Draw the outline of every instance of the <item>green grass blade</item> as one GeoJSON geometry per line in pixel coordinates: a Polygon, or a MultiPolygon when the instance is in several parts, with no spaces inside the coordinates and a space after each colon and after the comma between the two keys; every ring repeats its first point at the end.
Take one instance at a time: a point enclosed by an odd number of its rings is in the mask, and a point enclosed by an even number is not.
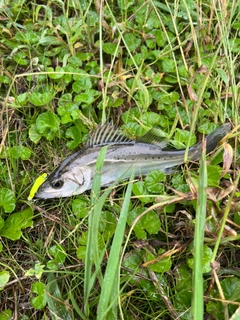
{"type": "Polygon", "coordinates": [[[113,183],[109,188],[107,188],[101,196],[99,196],[100,192],[101,184],[101,169],[103,165],[107,149],[107,146],[102,148],[98,157],[96,165],[96,173],[94,177],[91,195],[91,205],[92,209],[89,218],[89,225],[88,223],[89,231],[87,240],[86,253],[85,267],[84,284],[84,311],[86,316],[89,316],[90,309],[89,306],[89,296],[97,278],[97,276],[101,287],[102,285],[103,279],[101,271],[101,264],[105,253],[105,249],[99,252],[99,246],[98,239],[100,219],[102,208],[108,196],[112,189],[118,182],[118,180],[113,183]],[[91,273],[94,267],[94,273],[91,273]]]}
{"type": "Polygon", "coordinates": [[[71,302],[74,308],[75,312],[77,312],[77,313],[80,317],[80,318],[84,320],[88,320],[86,316],[85,318],[85,316],[80,308],[77,303],[76,298],[75,300],[73,293],[72,295],[72,291],[69,291],[68,295],[71,302]]]}
{"type": "MultiPolygon", "coordinates": [[[[89,231],[87,241],[86,252],[85,271],[84,280],[85,278],[84,285],[84,308],[86,316],[89,316],[89,311],[88,298],[91,290],[94,284],[96,274],[92,279],[93,260],[95,263],[95,265],[99,265],[98,239],[97,238],[99,225],[99,221],[101,210],[100,205],[103,205],[104,201],[101,201],[102,204],[98,203],[100,190],[101,186],[101,169],[103,165],[107,149],[107,145],[101,149],[98,157],[96,165],[96,173],[93,179],[93,182],[91,196],[91,202],[92,210],[89,216],[89,231]]],[[[101,268],[95,268],[100,269],[101,268]]]]}
{"type": "MultiPolygon", "coordinates": [[[[119,262],[120,252],[122,244],[126,223],[131,194],[132,188],[132,181],[134,176],[134,172],[133,172],[130,179],[125,196],[118,223],[113,241],[105,274],[102,288],[98,307],[98,311],[97,320],[106,319],[107,314],[112,302],[116,307],[115,300],[117,301],[116,289],[115,282],[117,275],[117,271],[119,266],[119,262]]],[[[113,313],[117,312],[113,309],[113,313]]]]}
{"type": "Polygon", "coordinates": [[[203,248],[204,238],[204,228],[206,215],[207,193],[206,195],[207,179],[206,152],[205,147],[202,152],[200,163],[199,183],[198,190],[198,194],[196,215],[196,219],[194,239],[194,243],[193,254],[194,258],[193,279],[193,290],[192,313],[193,319],[203,319],[204,315],[203,300],[203,286],[202,263],[203,248]]]}

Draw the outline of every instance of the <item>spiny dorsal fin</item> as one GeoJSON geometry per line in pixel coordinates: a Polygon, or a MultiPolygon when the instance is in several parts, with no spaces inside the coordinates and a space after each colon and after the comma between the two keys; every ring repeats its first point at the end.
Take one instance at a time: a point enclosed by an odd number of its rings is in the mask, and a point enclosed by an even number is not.
{"type": "Polygon", "coordinates": [[[110,123],[105,123],[107,124],[99,125],[97,129],[97,130],[90,135],[90,139],[87,146],[90,147],[97,146],[101,146],[111,144],[129,144],[129,143],[133,144],[135,142],[131,140],[130,140],[121,133],[114,125],[110,123]]]}
{"type": "Polygon", "coordinates": [[[155,128],[152,128],[145,134],[141,137],[136,140],[137,143],[144,143],[153,144],[158,146],[163,149],[167,146],[169,145],[170,141],[166,136],[164,132],[159,129],[155,128]],[[161,135],[163,136],[160,136],[161,135]]]}

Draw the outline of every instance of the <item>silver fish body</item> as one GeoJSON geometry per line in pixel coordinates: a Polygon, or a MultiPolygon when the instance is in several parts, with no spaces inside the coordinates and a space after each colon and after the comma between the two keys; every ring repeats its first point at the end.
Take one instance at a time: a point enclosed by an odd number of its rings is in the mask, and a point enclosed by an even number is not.
{"type": "MultiPolygon", "coordinates": [[[[161,142],[152,129],[143,138],[136,141],[129,140],[120,134],[118,130],[110,125],[102,125],[92,137],[88,145],[85,149],[78,151],[64,160],[60,166],[56,169],[40,187],[34,198],[39,198],[46,199],[51,198],[68,197],[79,194],[91,189],[93,178],[97,170],[95,170],[97,158],[101,149],[104,145],[108,146],[101,174],[101,187],[107,186],[119,179],[123,180],[129,178],[133,169],[136,177],[144,175],[153,170],[159,170],[166,172],[171,168],[183,163],[184,159],[185,150],[164,150],[165,142],[161,142]]],[[[206,149],[207,153],[211,152],[216,147],[218,143],[231,129],[230,123],[226,123],[209,134],[206,138],[206,149]]],[[[201,142],[190,148],[188,154],[189,160],[194,161],[200,157],[202,150],[201,142]]]]}

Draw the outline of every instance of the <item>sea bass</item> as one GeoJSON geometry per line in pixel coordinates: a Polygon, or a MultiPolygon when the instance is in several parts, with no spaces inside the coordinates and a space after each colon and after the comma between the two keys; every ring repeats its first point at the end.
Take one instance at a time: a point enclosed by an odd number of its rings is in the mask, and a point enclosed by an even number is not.
{"type": "MultiPolygon", "coordinates": [[[[63,161],[61,165],[53,172],[49,176],[36,192],[35,197],[45,199],[52,198],[67,197],[80,194],[91,188],[94,175],[96,171],[95,169],[97,158],[102,147],[108,145],[101,174],[101,187],[108,186],[118,179],[124,180],[130,177],[133,169],[135,173],[135,177],[143,176],[153,170],[160,170],[167,173],[171,168],[184,163],[184,158],[185,150],[163,150],[166,146],[166,141],[161,141],[156,133],[156,129],[152,129],[141,138],[137,140],[130,140],[123,135],[120,131],[110,124],[106,124],[99,127],[91,137],[86,147],[76,152],[63,161]]],[[[220,140],[231,130],[231,123],[226,123],[215,130],[206,137],[206,152],[208,153],[215,149],[220,140]]],[[[190,161],[195,161],[201,156],[202,148],[202,143],[200,142],[189,148],[188,157],[190,161]]]]}

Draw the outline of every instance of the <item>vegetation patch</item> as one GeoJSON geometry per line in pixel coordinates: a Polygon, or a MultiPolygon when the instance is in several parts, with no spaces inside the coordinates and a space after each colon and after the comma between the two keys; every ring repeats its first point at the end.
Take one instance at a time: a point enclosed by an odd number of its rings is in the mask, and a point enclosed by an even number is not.
{"type": "MultiPolygon", "coordinates": [[[[98,319],[235,319],[239,318],[240,302],[239,241],[240,237],[239,173],[240,159],[239,132],[239,51],[240,2],[186,1],[137,0],[91,1],[28,1],[0,1],[0,71],[0,319],[98,319]],[[117,181],[110,187],[101,190],[101,174],[95,174],[92,190],[80,195],[65,199],[31,201],[39,185],[67,156],[87,145],[90,132],[105,122],[113,122],[129,139],[137,139],[154,127],[163,141],[170,140],[172,149],[188,149],[225,122],[231,122],[232,130],[213,153],[206,155],[204,149],[199,161],[189,162],[186,155],[185,164],[168,174],[155,170],[137,180],[117,181]]],[[[103,148],[98,156],[97,167],[100,173],[107,148],[103,148]]]]}

